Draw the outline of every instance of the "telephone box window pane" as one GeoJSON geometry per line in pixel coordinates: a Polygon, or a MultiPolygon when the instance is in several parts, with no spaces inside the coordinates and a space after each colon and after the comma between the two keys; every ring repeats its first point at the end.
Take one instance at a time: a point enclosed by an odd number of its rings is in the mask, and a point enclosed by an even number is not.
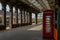
{"type": "Polygon", "coordinates": [[[45,19],[49,21],[51,19],[48,17],[45,19]]]}
{"type": "Polygon", "coordinates": [[[45,26],[50,27],[49,23],[48,25],[45,26]]]}
{"type": "Polygon", "coordinates": [[[46,25],[47,23],[47,25],[51,23],[47,22],[46,25]]]}
{"type": "Polygon", "coordinates": [[[51,30],[50,23],[48,24],[46,24],[46,33],[51,33],[51,30]]]}
{"type": "Polygon", "coordinates": [[[46,20],[50,20],[50,16],[46,16],[46,20]]]}
{"type": "Polygon", "coordinates": [[[46,33],[51,33],[51,30],[50,25],[47,25],[46,28],[46,33]]]}
{"type": "Polygon", "coordinates": [[[47,17],[46,20],[46,22],[50,22],[50,18],[47,17]]]}
{"type": "Polygon", "coordinates": [[[46,16],[46,22],[50,22],[50,16],[46,16]]]}
{"type": "Polygon", "coordinates": [[[46,16],[46,33],[50,33],[51,32],[50,23],[51,16],[46,16]]]}

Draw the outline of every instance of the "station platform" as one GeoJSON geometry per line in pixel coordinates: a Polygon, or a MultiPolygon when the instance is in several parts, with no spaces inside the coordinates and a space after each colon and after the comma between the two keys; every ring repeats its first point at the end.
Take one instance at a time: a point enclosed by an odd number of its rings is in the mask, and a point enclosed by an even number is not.
{"type": "Polygon", "coordinates": [[[42,40],[42,24],[38,25],[40,24],[36,25],[32,25],[21,27],[10,29],[11,30],[0,31],[0,40],[42,40]]]}

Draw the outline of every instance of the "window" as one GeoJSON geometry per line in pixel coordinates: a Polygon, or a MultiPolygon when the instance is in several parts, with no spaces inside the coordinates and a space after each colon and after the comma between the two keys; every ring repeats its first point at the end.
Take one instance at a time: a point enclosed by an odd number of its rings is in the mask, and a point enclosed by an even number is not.
{"type": "Polygon", "coordinates": [[[6,24],[9,24],[10,22],[10,10],[9,5],[6,5],[6,24]]]}
{"type": "Polygon", "coordinates": [[[0,25],[3,25],[4,23],[4,13],[2,9],[2,4],[0,2],[0,25]]]}
{"type": "Polygon", "coordinates": [[[7,25],[8,23],[9,25],[10,20],[8,17],[6,20],[7,25]]]}
{"type": "Polygon", "coordinates": [[[32,23],[35,23],[35,18],[36,20],[35,16],[34,12],[33,14],[32,12],[32,23]]]}
{"type": "Polygon", "coordinates": [[[20,9],[18,9],[18,23],[21,23],[21,16],[20,9]]]}
{"type": "Polygon", "coordinates": [[[22,23],[24,23],[24,10],[22,10],[22,23]]]}
{"type": "Polygon", "coordinates": [[[25,10],[25,23],[27,23],[27,12],[25,10]]]}
{"type": "Polygon", "coordinates": [[[51,17],[52,16],[46,16],[46,33],[50,33],[51,31],[50,23],[51,17]]]}
{"type": "Polygon", "coordinates": [[[30,23],[30,16],[28,11],[28,23],[30,23]]]}
{"type": "Polygon", "coordinates": [[[16,19],[17,21],[16,16],[16,11],[14,6],[13,8],[13,24],[16,24],[16,19]]]}

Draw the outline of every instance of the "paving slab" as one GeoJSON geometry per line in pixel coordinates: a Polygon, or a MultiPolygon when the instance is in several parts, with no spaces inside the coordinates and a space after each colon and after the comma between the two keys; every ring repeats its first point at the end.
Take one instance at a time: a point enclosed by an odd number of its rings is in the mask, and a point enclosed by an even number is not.
{"type": "Polygon", "coordinates": [[[33,26],[29,26],[21,27],[9,30],[10,31],[0,31],[0,40],[42,40],[42,26],[40,25],[37,25],[33,26]]]}

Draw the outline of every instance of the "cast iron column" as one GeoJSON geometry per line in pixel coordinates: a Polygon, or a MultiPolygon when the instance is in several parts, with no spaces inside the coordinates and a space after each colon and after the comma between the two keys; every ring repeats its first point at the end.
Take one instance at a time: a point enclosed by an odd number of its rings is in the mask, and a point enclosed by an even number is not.
{"type": "Polygon", "coordinates": [[[27,14],[27,23],[28,25],[28,20],[29,22],[28,17],[28,11],[26,12],[27,14]]]}
{"type": "Polygon", "coordinates": [[[16,7],[16,18],[17,28],[18,26],[18,7],[16,7]]]}
{"type": "Polygon", "coordinates": [[[24,25],[25,23],[25,9],[24,11],[24,25]]]}
{"type": "Polygon", "coordinates": [[[14,7],[10,6],[10,26],[12,29],[13,21],[13,8],[14,7]]]}
{"type": "Polygon", "coordinates": [[[21,17],[21,27],[22,25],[22,8],[20,9],[21,17]]]}
{"type": "Polygon", "coordinates": [[[37,12],[35,15],[36,21],[36,25],[37,23],[37,12]]]}
{"type": "Polygon", "coordinates": [[[4,27],[2,27],[2,29],[6,29],[6,3],[2,3],[2,5],[3,17],[4,23],[4,27]]]}
{"type": "Polygon", "coordinates": [[[29,13],[30,17],[30,25],[32,25],[32,13],[31,12],[29,13]]]}

